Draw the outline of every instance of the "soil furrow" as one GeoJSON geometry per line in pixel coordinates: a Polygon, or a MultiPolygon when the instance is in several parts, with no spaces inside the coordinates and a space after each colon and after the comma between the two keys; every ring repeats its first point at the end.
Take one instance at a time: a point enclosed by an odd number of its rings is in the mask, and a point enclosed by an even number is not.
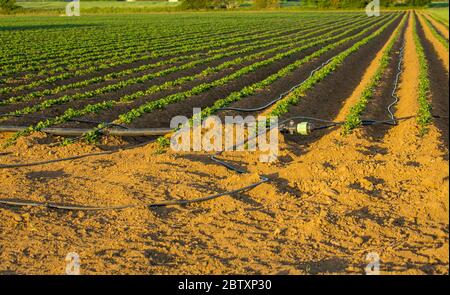
{"type": "MultiPolygon", "coordinates": [[[[434,123],[440,131],[442,140],[447,150],[449,146],[449,122],[448,118],[449,114],[449,73],[444,66],[439,55],[437,53],[434,46],[434,42],[432,42],[426,37],[426,33],[423,28],[423,22],[417,24],[418,34],[421,40],[428,61],[432,103],[432,111],[433,115],[441,116],[446,118],[438,118],[434,119],[434,123]]],[[[448,57],[448,51],[447,53],[447,59],[448,57]]]]}
{"type": "MultiPolygon", "coordinates": [[[[408,20],[402,31],[401,36],[395,43],[389,64],[384,73],[380,84],[375,87],[373,96],[369,101],[365,111],[362,116],[363,119],[385,120],[389,120],[391,119],[387,108],[393,103],[395,99],[392,95],[395,85],[395,81],[398,71],[398,65],[400,57],[400,51],[405,41],[404,37],[408,24],[408,20]]],[[[382,139],[390,127],[389,125],[375,125],[373,126],[367,126],[364,130],[365,134],[376,140],[377,139],[382,139]]],[[[396,105],[395,104],[390,108],[393,113],[396,109],[396,105]]],[[[401,71],[404,71],[404,62],[401,66],[401,71]]]]}
{"type": "Polygon", "coordinates": [[[449,29],[442,24],[438,22],[428,15],[427,14],[423,14],[426,19],[431,23],[438,33],[439,33],[445,38],[448,40],[449,40],[449,29]]]}
{"type": "MultiPolygon", "coordinates": [[[[138,119],[133,122],[132,126],[143,126],[168,127],[170,120],[173,116],[180,115],[192,117],[192,107],[199,107],[201,108],[211,106],[215,100],[225,97],[234,91],[240,90],[245,86],[260,81],[281,69],[291,63],[316,51],[317,49],[322,47],[321,45],[306,50],[297,55],[270,65],[253,73],[250,73],[238,80],[213,90],[207,92],[201,95],[192,97],[179,103],[167,106],[165,109],[157,110],[138,119]]],[[[368,34],[377,29],[372,29],[368,34]]],[[[340,51],[331,50],[335,53],[340,51]]],[[[352,44],[358,41],[352,41],[351,44],[352,44]]]]}
{"type": "MultiPolygon", "coordinates": [[[[362,77],[369,65],[387,42],[401,20],[399,16],[391,25],[376,38],[358,50],[358,51],[347,58],[343,65],[317,85],[302,98],[298,105],[290,106],[289,112],[280,119],[288,118],[294,116],[304,116],[313,117],[330,120],[334,120],[342,110],[347,98],[351,96],[360,83],[362,77]]],[[[320,139],[321,137],[330,132],[330,130],[318,131],[308,137],[288,136],[288,138],[298,144],[307,145],[320,139]]]]}

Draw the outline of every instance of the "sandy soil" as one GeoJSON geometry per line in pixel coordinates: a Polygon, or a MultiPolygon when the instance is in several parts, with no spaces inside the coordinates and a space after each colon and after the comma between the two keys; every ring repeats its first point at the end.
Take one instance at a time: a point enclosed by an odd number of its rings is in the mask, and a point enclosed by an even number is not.
{"type": "MultiPolygon", "coordinates": [[[[339,129],[324,131],[319,140],[302,145],[280,137],[280,152],[277,163],[268,164],[259,162],[259,153],[225,153],[224,158],[248,169],[250,173],[238,175],[212,162],[206,153],[175,153],[169,150],[162,154],[156,144],[103,156],[28,168],[0,170],[0,198],[30,199],[34,201],[94,205],[142,204],[161,200],[188,199],[236,188],[255,182],[260,174],[267,175],[271,181],[245,193],[224,197],[200,204],[162,208],[140,208],[99,212],[71,212],[41,208],[17,208],[0,206],[0,273],[40,273],[63,274],[66,266],[65,257],[70,252],[79,253],[81,261],[81,272],[85,274],[154,274],[177,273],[182,274],[221,273],[304,274],[343,273],[362,274],[367,263],[366,255],[373,251],[381,257],[381,273],[428,274],[449,273],[449,236],[449,179],[448,150],[441,147],[439,130],[432,125],[426,137],[419,137],[415,119],[410,119],[388,130],[382,139],[369,137],[363,129],[343,138],[339,129]]],[[[64,147],[48,145],[54,139],[37,133],[0,152],[0,163],[25,162],[91,152],[98,148],[79,143],[64,147]]],[[[396,116],[416,114],[418,66],[410,22],[406,31],[405,70],[401,79],[396,116]]],[[[109,138],[105,145],[117,145],[117,140],[109,138]]]]}

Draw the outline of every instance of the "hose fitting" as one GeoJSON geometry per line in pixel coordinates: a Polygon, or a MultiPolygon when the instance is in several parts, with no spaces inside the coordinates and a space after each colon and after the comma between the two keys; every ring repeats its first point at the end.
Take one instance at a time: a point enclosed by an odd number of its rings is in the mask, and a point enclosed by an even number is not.
{"type": "Polygon", "coordinates": [[[310,135],[313,129],[313,125],[309,122],[301,122],[297,124],[293,121],[291,121],[286,125],[282,126],[281,131],[283,133],[288,133],[292,135],[295,133],[301,135],[305,136],[310,135]]]}

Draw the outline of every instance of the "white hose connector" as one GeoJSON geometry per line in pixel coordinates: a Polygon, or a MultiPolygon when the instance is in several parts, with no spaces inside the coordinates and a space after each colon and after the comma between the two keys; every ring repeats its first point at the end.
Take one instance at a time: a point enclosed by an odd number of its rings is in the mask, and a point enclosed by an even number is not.
{"type": "Polygon", "coordinates": [[[313,129],[313,127],[312,123],[308,122],[301,122],[297,124],[293,121],[290,121],[287,125],[283,125],[282,128],[282,132],[292,134],[290,135],[297,134],[305,136],[310,135],[313,129]]]}
{"type": "Polygon", "coordinates": [[[311,133],[312,128],[311,127],[311,123],[307,122],[300,122],[302,123],[298,123],[296,128],[296,132],[301,135],[310,135],[311,133]]]}

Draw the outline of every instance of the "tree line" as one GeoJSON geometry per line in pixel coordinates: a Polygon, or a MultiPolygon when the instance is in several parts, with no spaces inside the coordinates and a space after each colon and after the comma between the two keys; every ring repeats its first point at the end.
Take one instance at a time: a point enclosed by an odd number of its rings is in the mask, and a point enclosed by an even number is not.
{"type": "Polygon", "coordinates": [[[16,0],[0,0],[0,11],[9,12],[17,8],[18,6],[16,4],[16,0]]]}
{"type": "MultiPolygon", "coordinates": [[[[343,8],[363,8],[367,6],[372,0],[303,0],[307,5],[320,8],[334,8],[338,9],[343,8]]],[[[423,6],[427,5],[433,1],[431,0],[380,0],[381,6],[385,7],[389,7],[398,5],[413,6],[423,6]]]]}
{"type": "MultiPolygon", "coordinates": [[[[308,7],[327,8],[333,9],[356,8],[363,8],[373,0],[300,0],[301,3],[308,7]]],[[[189,9],[194,9],[235,8],[240,6],[245,0],[182,0],[182,8],[189,9]]],[[[385,7],[396,6],[394,5],[417,6],[424,6],[432,2],[431,0],[380,0],[380,4],[385,7]]],[[[281,0],[254,0],[254,6],[258,8],[275,8],[281,6],[281,0]]]]}
{"type": "MultiPolygon", "coordinates": [[[[181,9],[229,9],[236,8],[243,4],[246,0],[182,0],[181,9]]],[[[306,6],[311,7],[336,9],[353,8],[362,8],[372,1],[370,0],[300,0],[296,2],[300,2],[306,6]]],[[[380,0],[381,5],[385,7],[394,6],[399,4],[409,6],[424,6],[430,4],[432,0],[380,0]]],[[[253,3],[256,8],[276,8],[281,6],[281,0],[254,0],[253,3]]],[[[0,11],[4,11],[6,12],[11,11],[17,8],[16,0],[0,0],[0,11]]]]}

